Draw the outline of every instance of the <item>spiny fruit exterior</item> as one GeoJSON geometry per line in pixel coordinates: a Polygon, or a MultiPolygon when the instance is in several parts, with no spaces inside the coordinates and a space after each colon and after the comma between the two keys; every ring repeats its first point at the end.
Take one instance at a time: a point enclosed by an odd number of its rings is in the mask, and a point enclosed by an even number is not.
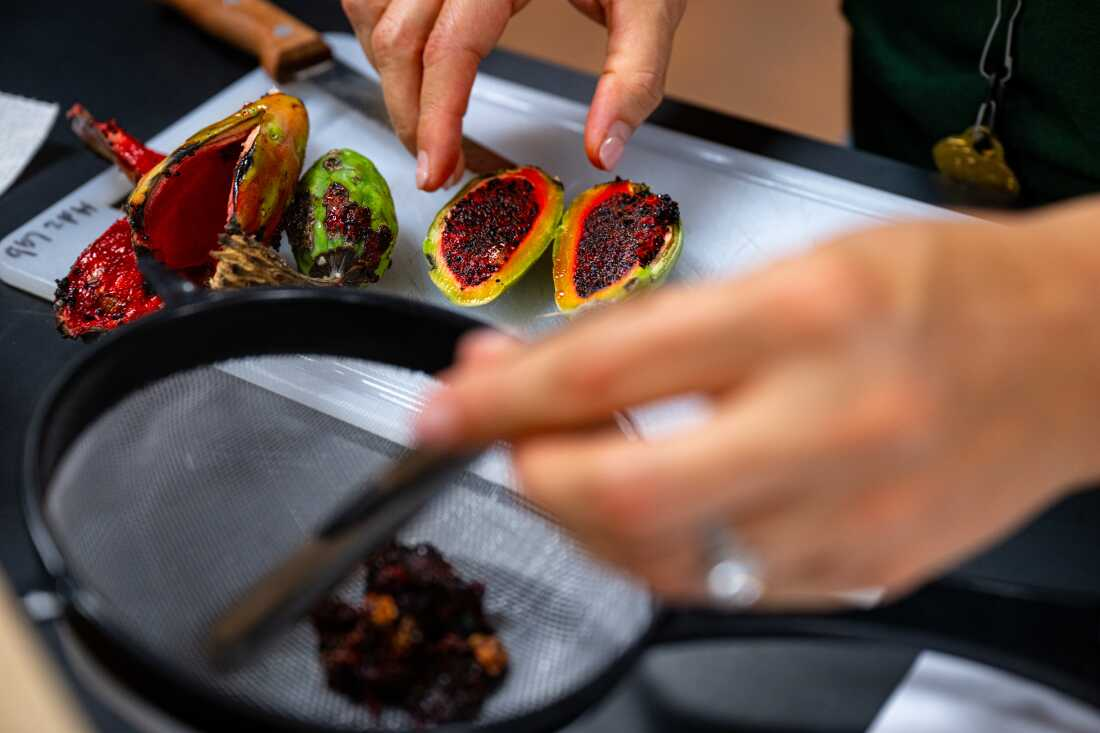
{"type": "Polygon", "coordinates": [[[311,277],[338,278],[346,285],[359,285],[376,282],[388,269],[398,232],[398,225],[392,196],[387,182],[368,158],[350,149],[335,149],[328,152],[309,168],[299,184],[286,217],[286,231],[300,272],[311,277]]]}
{"type": "Polygon", "coordinates": [[[555,301],[561,311],[567,312],[595,302],[614,302],[662,282],[670,273],[682,250],[683,236],[679,207],[669,196],[655,194],[644,184],[619,179],[587,189],[574,200],[564,216],[553,249],[553,270],[555,301]]]}
{"type": "Polygon", "coordinates": [[[454,303],[466,306],[482,305],[495,299],[523,275],[552,243],[561,220],[564,196],[561,182],[533,165],[505,170],[472,180],[437,214],[424,241],[423,249],[432,282],[454,303]]]}

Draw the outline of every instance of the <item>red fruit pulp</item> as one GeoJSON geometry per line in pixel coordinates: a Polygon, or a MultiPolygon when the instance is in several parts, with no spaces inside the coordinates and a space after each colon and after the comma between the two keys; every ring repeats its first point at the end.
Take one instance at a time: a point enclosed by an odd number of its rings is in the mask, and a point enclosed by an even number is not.
{"type": "Polygon", "coordinates": [[[147,292],[131,242],[131,229],[127,220],[123,218],[117,221],[79,255],[67,276],[58,281],[54,306],[59,328],[65,336],[79,337],[111,329],[122,323],[127,323],[162,307],[160,297],[147,292]]]}
{"type": "Polygon", "coordinates": [[[143,216],[145,224],[145,241],[140,242],[150,248],[162,262],[174,270],[202,266],[210,262],[210,251],[215,248],[218,237],[225,228],[234,170],[243,148],[244,140],[238,139],[215,146],[202,146],[176,164],[145,205],[143,216]]]}
{"type": "Polygon", "coordinates": [[[116,157],[118,165],[123,168],[124,172],[133,171],[132,178],[139,178],[159,163],[165,156],[160,152],[149,149],[122,129],[115,120],[111,119],[106,122],[97,123],[97,126],[103,133],[116,157]]]}
{"type": "Polygon", "coordinates": [[[534,185],[524,178],[516,176],[490,179],[465,195],[448,213],[440,247],[443,258],[454,277],[464,287],[473,287],[487,281],[502,269],[525,239],[545,203],[544,196],[539,196],[534,185]]]}
{"type": "Polygon", "coordinates": [[[586,297],[617,282],[638,265],[644,267],[650,264],[662,249],[671,227],[679,218],[678,205],[667,195],[658,195],[644,191],[635,194],[626,190],[612,193],[607,197],[594,203],[585,216],[575,259],[574,284],[578,295],[586,297]]]}

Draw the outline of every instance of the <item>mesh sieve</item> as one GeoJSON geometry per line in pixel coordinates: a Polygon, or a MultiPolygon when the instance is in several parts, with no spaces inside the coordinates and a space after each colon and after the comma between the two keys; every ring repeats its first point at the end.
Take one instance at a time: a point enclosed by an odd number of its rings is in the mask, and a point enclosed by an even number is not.
{"type": "MultiPolygon", "coordinates": [[[[391,711],[378,718],[327,689],[316,654],[316,640],[308,624],[299,624],[253,665],[227,676],[212,671],[200,649],[209,623],[229,602],[294,548],[370,475],[402,451],[428,375],[450,366],[458,337],[480,324],[453,312],[352,289],[266,289],[189,296],[149,273],[170,307],[107,337],[66,369],[39,407],[28,435],[24,469],[24,503],[28,527],[49,581],[60,594],[74,628],[126,672],[127,681],[184,719],[199,718],[221,730],[389,730],[413,727],[411,719],[391,711]]],[[[512,656],[509,676],[484,707],[477,724],[499,730],[559,727],[601,697],[649,644],[697,639],[806,636],[881,641],[947,652],[1003,668],[1100,706],[1100,604],[1094,596],[983,582],[936,582],[884,607],[833,614],[731,614],[709,609],[660,609],[646,591],[589,559],[563,532],[511,490],[507,469],[489,453],[428,506],[404,531],[404,542],[432,541],[465,577],[485,582],[487,610],[512,656]]],[[[352,577],[342,591],[350,598],[363,581],[352,577]]]]}
{"type": "MultiPolygon", "coordinates": [[[[129,394],[86,427],[64,455],[46,492],[46,517],[71,574],[99,597],[106,620],[132,644],[173,665],[194,686],[225,701],[310,726],[333,730],[406,729],[414,724],[405,714],[388,710],[379,717],[327,689],[309,622],[301,622],[252,665],[230,674],[214,672],[202,654],[202,643],[211,620],[245,589],[297,545],[359,484],[402,451],[401,417],[411,416],[427,378],[370,361],[283,355],[236,360],[174,373],[129,394]],[[285,375],[298,370],[295,378],[258,387],[256,375],[285,375]],[[304,374],[319,379],[312,391],[304,374]]],[[[570,538],[505,485],[491,469],[463,473],[404,530],[402,541],[435,543],[466,578],[484,581],[487,608],[513,660],[506,681],[484,706],[479,723],[496,723],[537,711],[582,688],[635,645],[653,621],[654,606],[647,592],[588,558],[570,538]]],[[[362,578],[351,578],[341,592],[350,595],[362,588],[362,578]]]]}

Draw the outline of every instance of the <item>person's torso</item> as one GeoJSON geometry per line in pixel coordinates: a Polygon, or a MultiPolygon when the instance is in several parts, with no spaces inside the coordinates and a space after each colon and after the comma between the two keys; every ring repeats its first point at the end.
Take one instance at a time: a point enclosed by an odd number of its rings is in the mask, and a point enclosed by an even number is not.
{"type": "MultiPolygon", "coordinates": [[[[932,167],[931,149],[938,140],[972,125],[989,86],[977,70],[983,45],[996,17],[997,0],[844,0],[844,10],[852,26],[852,138],[858,147],[924,167],[932,167]]],[[[1014,72],[997,115],[996,132],[1005,145],[1007,161],[1020,178],[1025,203],[1034,204],[1100,191],[1100,98],[1095,80],[1100,74],[1100,0],[1025,0],[1014,38],[1014,72]]],[[[1003,58],[1004,21],[990,55],[990,66],[999,64],[1003,58]]],[[[1017,0],[1004,0],[1005,22],[1017,0]]]]}

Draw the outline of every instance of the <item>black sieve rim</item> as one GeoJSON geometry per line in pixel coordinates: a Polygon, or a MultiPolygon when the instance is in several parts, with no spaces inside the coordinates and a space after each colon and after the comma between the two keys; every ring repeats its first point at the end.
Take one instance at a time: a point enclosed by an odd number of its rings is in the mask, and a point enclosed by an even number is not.
{"type": "MultiPolygon", "coordinates": [[[[320,727],[282,716],[245,701],[231,701],[192,682],[180,664],[135,641],[103,612],[104,600],[95,590],[84,585],[71,571],[42,509],[51,478],[67,448],[100,414],[127,395],[169,374],[233,358],[291,353],[311,353],[369,359],[434,373],[452,364],[455,345],[464,333],[488,325],[461,314],[418,302],[351,289],[259,288],[250,290],[211,293],[193,301],[165,309],[104,338],[60,373],[33,415],[24,455],[23,507],[32,542],[53,588],[63,601],[70,625],[111,668],[148,699],[183,719],[215,726],[231,725],[240,730],[317,731],[320,727]]],[[[631,666],[657,631],[656,611],[648,629],[626,650],[597,673],[548,706],[489,723],[454,723],[431,728],[442,732],[553,729],[566,724],[604,696],[631,666]]]]}

